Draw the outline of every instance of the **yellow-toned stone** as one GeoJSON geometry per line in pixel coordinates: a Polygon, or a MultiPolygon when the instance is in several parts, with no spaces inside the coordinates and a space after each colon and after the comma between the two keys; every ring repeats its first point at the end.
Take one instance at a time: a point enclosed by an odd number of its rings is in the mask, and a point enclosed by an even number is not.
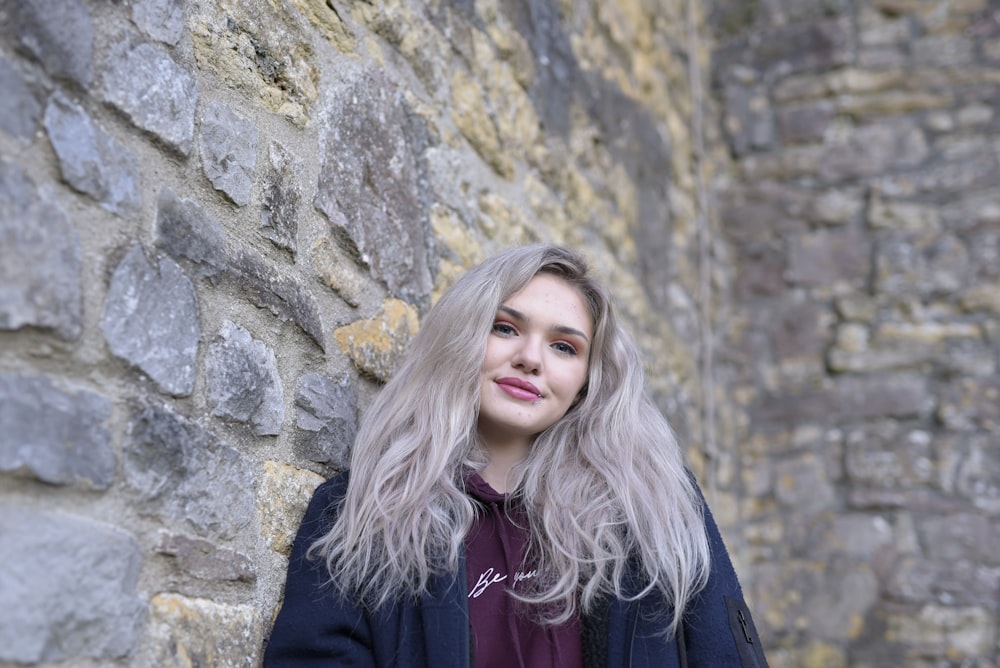
{"type": "Polygon", "coordinates": [[[323,482],[324,478],[313,472],[293,467],[279,462],[265,461],[257,498],[257,508],[262,536],[274,551],[287,556],[290,552],[297,529],[310,499],[316,487],[323,482]]]}
{"type": "Polygon", "coordinates": [[[457,68],[450,79],[451,97],[451,117],[456,126],[480,156],[499,174],[505,178],[512,178],[514,171],[513,163],[509,155],[504,152],[496,126],[486,106],[484,92],[479,83],[462,68],[457,68]]]}
{"type": "Polygon", "coordinates": [[[888,200],[873,193],[869,207],[868,218],[869,222],[873,227],[898,229],[918,231],[928,231],[940,229],[940,213],[937,207],[908,202],[888,200]]]}
{"type": "Polygon", "coordinates": [[[847,664],[847,658],[845,653],[842,649],[835,646],[823,643],[815,643],[810,645],[805,649],[801,664],[803,668],[846,668],[847,664]]]}
{"type": "Polygon", "coordinates": [[[985,310],[1000,314],[1000,283],[987,284],[977,285],[966,290],[960,295],[960,303],[963,309],[968,312],[985,310]]]}
{"type": "Polygon", "coordinates": [[[921,91],[888,91],[870,95],[845,95],[837,98],[837,107],[842,112],[856,116],[879,116],[895,114],[902,114],[919,111],[950,108],[954,102],[953,95],[939,94],[921,91]]]}
{"type": "Polygon", "coordinates": [[[497,242],[502,246],[513,246],[525,244],[537,239],[537,235],[530,229],[527,216],[521,208],[507,201],[495,192],[483,192],[478,201],[481,214],[478,220],[479,225],[488,238],[497,242]]]}
{"type": "Polygon", "coordinates": [[[488,80],[487,89],[492,106],[496,111],[497,127],[501,141],[507,147],[516,148],[519,154],[523,154],[524,150],[538,142],[541,126],[534,106],[524,89],[516,80],[513,67],[506,63],[495,63],[488,80]]]}
{"type": "Polygon", "coordinates": [[[355,263],[346,251],[326,237],[320,237],[310,247],[310,259],[313,267],[325,284],[335,291],[351,306],[358,306],[370,279],[355,263]]]}
{"type": "Polygon", "coordinates": [[[945,323],[925,322],[927,323],[886,323],[877,328],[877,340],[884,342],[901,341],[928,344],[933,344],[941,342],[947,339],[964,338],[979,339],[982,333],[980,327],[974,323],[963,323],[959,322],[945,323]]]}
{"type": "Polygon", "coordinates": [[[431,296],[432,300],[432,304],[436,303],[449,287],[466,272],[467,268],[448,259],[442,259],[439,264],[438,272],[435,278],[431,296]]]}
{"type": "Polygon", "coordinates": [[[397,299],[388,299],[383,302],[380,312],[373,318],[357,321],[334,331],[334,337],[341,351],[348,355],[357,368],[364,373],[380,381],[387,381],[392,376],[406,354],[410,341],[419,329],[419,316],[414,306],[397,299]]]}
{"type": "Polygon", "coordinates": [[[453,253],[463,267],[468,268],[478,263],[484,259],[485,253],[480,243],[451,210],[439,205],[433,205],[430,217],[433,232],[437,240],[453,253]]]}
{"type": "Polygon", "coordinates": [[[293,6],[300,11],[313,26],[318,29],[323,37],[337,48],[342,54],[353,54],[355,50],[355,38],[344,23],[340,16],[331,4],[325,0],[290,0],[293,6]]]}
{"type": "Polygon", "coordinates": [[[150,603],[146,642],[137,664],[167,668],[194,668],[208,666],[215,668],[239,668],[258,665],[263,641],[263,626],[260,614],[253,606],[221,604],[205,599],[187,597],[171,593],[162,593],[153,597],[150,603]]]}
{"type": "Polygon", "coordinates": [[[310,107],[318,96],[319,73],[315,63],[315,54],[302,16],[273,6],[271,2],[253,2],[249,0],[220,0],[201,13],[192,12],[188,23],[198,67],[218,75],[224,84],[258,98],[268,110],[284,116],[297,125],[303,126],[308,122],[310,107]]]}

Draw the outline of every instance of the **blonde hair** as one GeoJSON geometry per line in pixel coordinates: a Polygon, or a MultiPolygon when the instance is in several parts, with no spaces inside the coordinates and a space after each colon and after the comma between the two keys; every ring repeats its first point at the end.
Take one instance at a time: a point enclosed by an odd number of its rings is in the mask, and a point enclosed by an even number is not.
{"type": "Polygon", "coordinates": [[[519,597],[544,609],[546,622],[561,623],[582,611],[591,611],[602,596],[629,598],[624,589],[630,565],[639,564],[643,588],[633,599],[658,589],[674,609],[673,633],[686,605],[706,581],[710,556],[699,495],[683,464],[683,456],[670,427],[644,391],[644,378],[638,348],[616,321],[606,289],[590,277],[583,258],[558,246],[536,244],[500,253],[465,273],[428,313],[404,363],[367,410],[351,454],[349,487],[332,529],[312,545],[309,553],[324,558],[332,580],[341,592],[375,608],[402,596],[425,594],[431,576],[458,570],[464,539],[473,522],[476,507],[464,490],[468,468],[481,469],[485,462],[476,436],[481,366],[497,308],[542,271],[563,278],[583,295],[595,325],[584,396],[555,424],[537,436],[528,457],[519,468],[515,492],[524,503],[530,533],[528,558],[538,573],[535,588],[519,597]]]}

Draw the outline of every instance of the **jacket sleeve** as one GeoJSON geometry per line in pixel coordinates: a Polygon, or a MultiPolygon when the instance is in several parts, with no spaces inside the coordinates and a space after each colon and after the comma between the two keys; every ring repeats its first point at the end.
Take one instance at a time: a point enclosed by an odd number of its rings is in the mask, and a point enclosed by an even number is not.
{"type": "Polygon", "coordinates": [[[335,517],[335,509],[346,493],[347,475],[342,474],[317,487],[298,531],[289,560],[283,603],[275,621],[264,655],[264,668],[307,668],[313,666],[337,666],[370,667],[375,665],[372,644],[371,626],[367,615],[359,606],[343,599],[329,582],[328,572],[322,559],[308,559],[305,553],[314,541],[328,531],[335,517]]]}
{"type": "Polygon", "coordinates": [[[720,533],[708,506],[703,499],[705,520],[711,555],[711,569],[706,587],[694,598],[686,611],[683,626],[683,648],[687,660],[680,665],[693,668],[768,668],[763,649],[748,608],[745,604],[741,587],[720,533]]]}

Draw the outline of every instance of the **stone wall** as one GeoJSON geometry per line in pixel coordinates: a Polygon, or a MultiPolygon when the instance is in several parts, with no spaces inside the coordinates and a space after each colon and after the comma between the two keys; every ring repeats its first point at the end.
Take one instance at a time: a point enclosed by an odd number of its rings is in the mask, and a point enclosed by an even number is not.
{"type": "MultiPolygon", "coordinates": [[[[719,516],[734,545],[739,545],[731,433],[704,449],[701,401],[719,391],[699,384],[707,286],[731,283],[727,267],[702,263],[713,239],[698,178],[713,162],[700,154],[698,80],[707,74],[708,51],[684,2],[508,0],[350,2],[339,0],[3,0],[0,4],[0,579],[0,665],[255,666],[279,598],[290,540],[314,485],[343,466],[361,412],[396,364],[434,298],[465,268],[502,247],[541,238],[583,248],[613,287],[625,320],[648,355],[652,392],[684,436],[699,474],[711,478],[719,516]]],[[[991,419],[992,407],[963,408],[986,380],[971,373],[948,418],[962,425],[991,419]]],[[[958,430],[953,452],[992,456],[958,430]]],[[[967,123],[983,114],[982,106],[940,120],[967,123]]],[[[949,151],[986,149],[958,142],[949,151]]],[[[980,484],[973,470],[962,484],[980,484]]]]}
{"type": "Polygon", "coordinates": [[[720,218],[736,270],[725,368],[732,372],[731,398],[745,408],[749,418],[739,436],[752,592],[771,648],[771,666],[1000,666],[1000,373],[1000,4],[983,0],[845,0],[817,3],[723,1],[714,4],[713,94],[724,106],[722,125],[735,166],[730,178],[716,181],[720,218]]]}

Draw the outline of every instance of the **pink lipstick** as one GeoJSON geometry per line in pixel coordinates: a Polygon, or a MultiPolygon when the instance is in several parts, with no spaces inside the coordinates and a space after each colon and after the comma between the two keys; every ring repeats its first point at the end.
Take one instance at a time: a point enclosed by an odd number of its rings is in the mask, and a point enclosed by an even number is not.
{"type": "Polygon", "coordinates": [[[541,400],[541,395],[537,387],[525,380],[514,377],[503,377],[495,381],[501,389],[514,398],[524,401],[535,402],[541,400]]]}

